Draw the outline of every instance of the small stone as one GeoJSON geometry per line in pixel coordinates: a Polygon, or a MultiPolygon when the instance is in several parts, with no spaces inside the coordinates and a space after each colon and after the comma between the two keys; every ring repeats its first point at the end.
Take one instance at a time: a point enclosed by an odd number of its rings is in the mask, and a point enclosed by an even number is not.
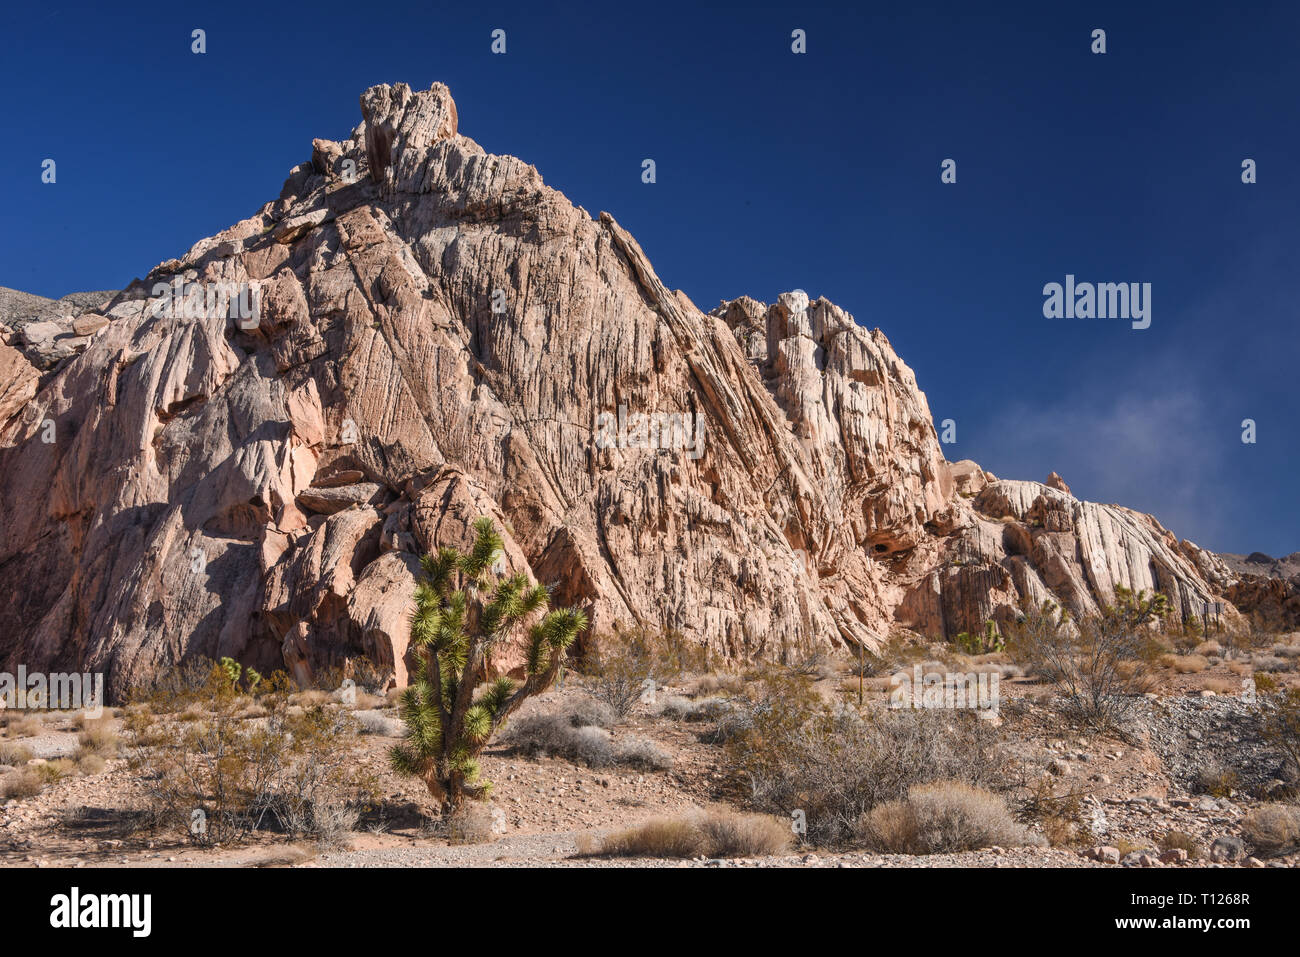
{"type": "Polygon", "coordinates": [[[1163,851],[1158,858],[1163,863],[1179,863],[1188,860],[1188,854],[1186,850],[1181,848],[1174,848],[1163,851]]]}
{"type": "Polygon", "coordinates": [[[1118,848],[1111,846],[1097,846],[1091,848],[1085,852],[1085,856],[1104,863],[1119,864],[1121,860],[1120,852],[1118,848]]]}

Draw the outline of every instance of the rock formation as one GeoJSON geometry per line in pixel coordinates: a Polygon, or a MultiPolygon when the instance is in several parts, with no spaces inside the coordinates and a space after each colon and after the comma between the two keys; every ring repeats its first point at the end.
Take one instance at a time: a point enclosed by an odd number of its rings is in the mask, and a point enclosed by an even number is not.
{"type": "Polygon", "coordinates": [[[389,665],[401,681],[416,554],[441,544],[466,545],[472,519],[488,514],[505,530],[507,564],[555,586],[555,603],[584,605],[598,630],[639,622],[677,628],[726,655],[782,657],[839,644],[874,646],[898,626],[943,636],[1010,616],[1021,596],[1052,597],[1082,612],[1110,599],[1117,584],[1165,590],[1184,612],[1224,589],[1233,577],[1216,557],[1174,537],[1147,514],[1076,500],[1057,475],[1047,484],[999,480],[970,462],[946,463],[917,379],[879,330],[866,330],[833,303],[794,291],[767,305],[742,296],[706,313],[661,282],[638,243],[606,212],[594,219],[546,185],[531,165],[489,153],[458,132],[457,110],[445,85],[417,93],[399,83],[362,94],[362,124],[344,141],[315,140],[311,160],[292,171],[277,200],[72,321],[73,339],[16,334],[0,352],[0,656],[7,667],[104,670],[113,695],[191,656],[233,656],[265,672],[281,666],[302,679],[363,653],[389,665]],[[257,288],[257,313],[247,322],[222,309],[160,309],[162,288],[257,288]]]}

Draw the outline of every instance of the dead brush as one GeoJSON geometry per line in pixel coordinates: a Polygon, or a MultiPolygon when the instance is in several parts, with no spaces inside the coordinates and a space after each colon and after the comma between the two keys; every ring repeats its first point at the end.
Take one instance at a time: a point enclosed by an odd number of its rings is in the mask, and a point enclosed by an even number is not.
{"type": "Polygon", "coordinates": [[[1260,853],[1266,856],[1275,856],[1288,853],[1300,847],[1300,807],[1280,804],[1267,804],[1252,810],[1242,822],[1242,832],[1247,841],[1260,853]]]}
{"type": "Polygon", "coordinates": [[[1067,790],[1057,795],[1053,782],[1045,776],[1034,785],[1029,797],[1021,801],[1017,809],[1017,816],[1022,820],[1037,824],[1050,845],[1067,847],[1079,844],[1092,836],[1084,820],[1082,799],[1087,792],[1067,790]]]}

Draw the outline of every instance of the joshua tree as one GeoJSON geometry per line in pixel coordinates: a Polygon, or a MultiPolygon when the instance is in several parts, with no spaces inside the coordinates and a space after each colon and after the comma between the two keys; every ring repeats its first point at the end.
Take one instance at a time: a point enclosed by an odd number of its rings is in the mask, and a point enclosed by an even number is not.
{"type": "Polygon", "coordinates": [[[401,699],[401,715],[406,725],[405,742],[392,748],[389,756],[396,772],[420,777],[447,816],[467,797],[486,798],[492,785],[480,779],[477,756],[509,717],[527,698],[545,690],[556,678],[569,645],[587,628],[587,616],[577,607],[547,611],[551,594],[545,585],[532,585],[524,574],[505,576],[498,568],[503,541],[489,518],[479,518],[474,524],[476,540],[467,554],[448,547],[420,559],[423,573],[415,592],[416,609],[411,619],[411,646],[419,665],[401,699]],[[507,677],[484,681],[488,656],[523,622],[541,612],[547,612],[527,630],[524,682],[518,683],[507,677]]]}

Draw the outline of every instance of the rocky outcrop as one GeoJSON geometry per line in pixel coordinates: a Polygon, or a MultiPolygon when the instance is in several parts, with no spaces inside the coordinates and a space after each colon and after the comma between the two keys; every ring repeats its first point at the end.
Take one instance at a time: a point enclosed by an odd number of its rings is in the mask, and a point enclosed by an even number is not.
{"type": "Polygon", "coordinates": [[[898,625],[941,636],[1008,615],[1022,596],[1051,597],[1088,611],[1119,584],[1169,590],[1180,608],[1219,588],[1194,546],[1179,542],[1148,515],[1074,500],[1066,488],[999,480],[970,462],[946,463],[916,378],[879,330],[866,330],[835,304],[794,291],[769,304],[742,297],[705,313],[662,283],[638,243],[607,213],[595,219],[546,186],[531,165],[487,152],[459,132],[456,107],[444,85],[417,93],[399,83],[362,94],[362,124],[344,141],[315,140],[311,160],[293,170],[278,199],[70,323],[75,336],[23,334],[28,357],[0,353],[18,371],[0,406],[0,651],[8,665],[105,670],[113,694],[190,656],[233,656],[265,672],[282,666],[303,680],[364,654],[402,674],[416,555],[443,544],[465,544],[472,519],[487,514],[505,531],[507,565],[553,585],[556,603],[583,605],[598,630],[639,622],[680,629],[724,655],[780,657],[838,644],[875,645],[898,625]],[[254,290],[255,311],[244,317],[211,290],[254,290]]]}

